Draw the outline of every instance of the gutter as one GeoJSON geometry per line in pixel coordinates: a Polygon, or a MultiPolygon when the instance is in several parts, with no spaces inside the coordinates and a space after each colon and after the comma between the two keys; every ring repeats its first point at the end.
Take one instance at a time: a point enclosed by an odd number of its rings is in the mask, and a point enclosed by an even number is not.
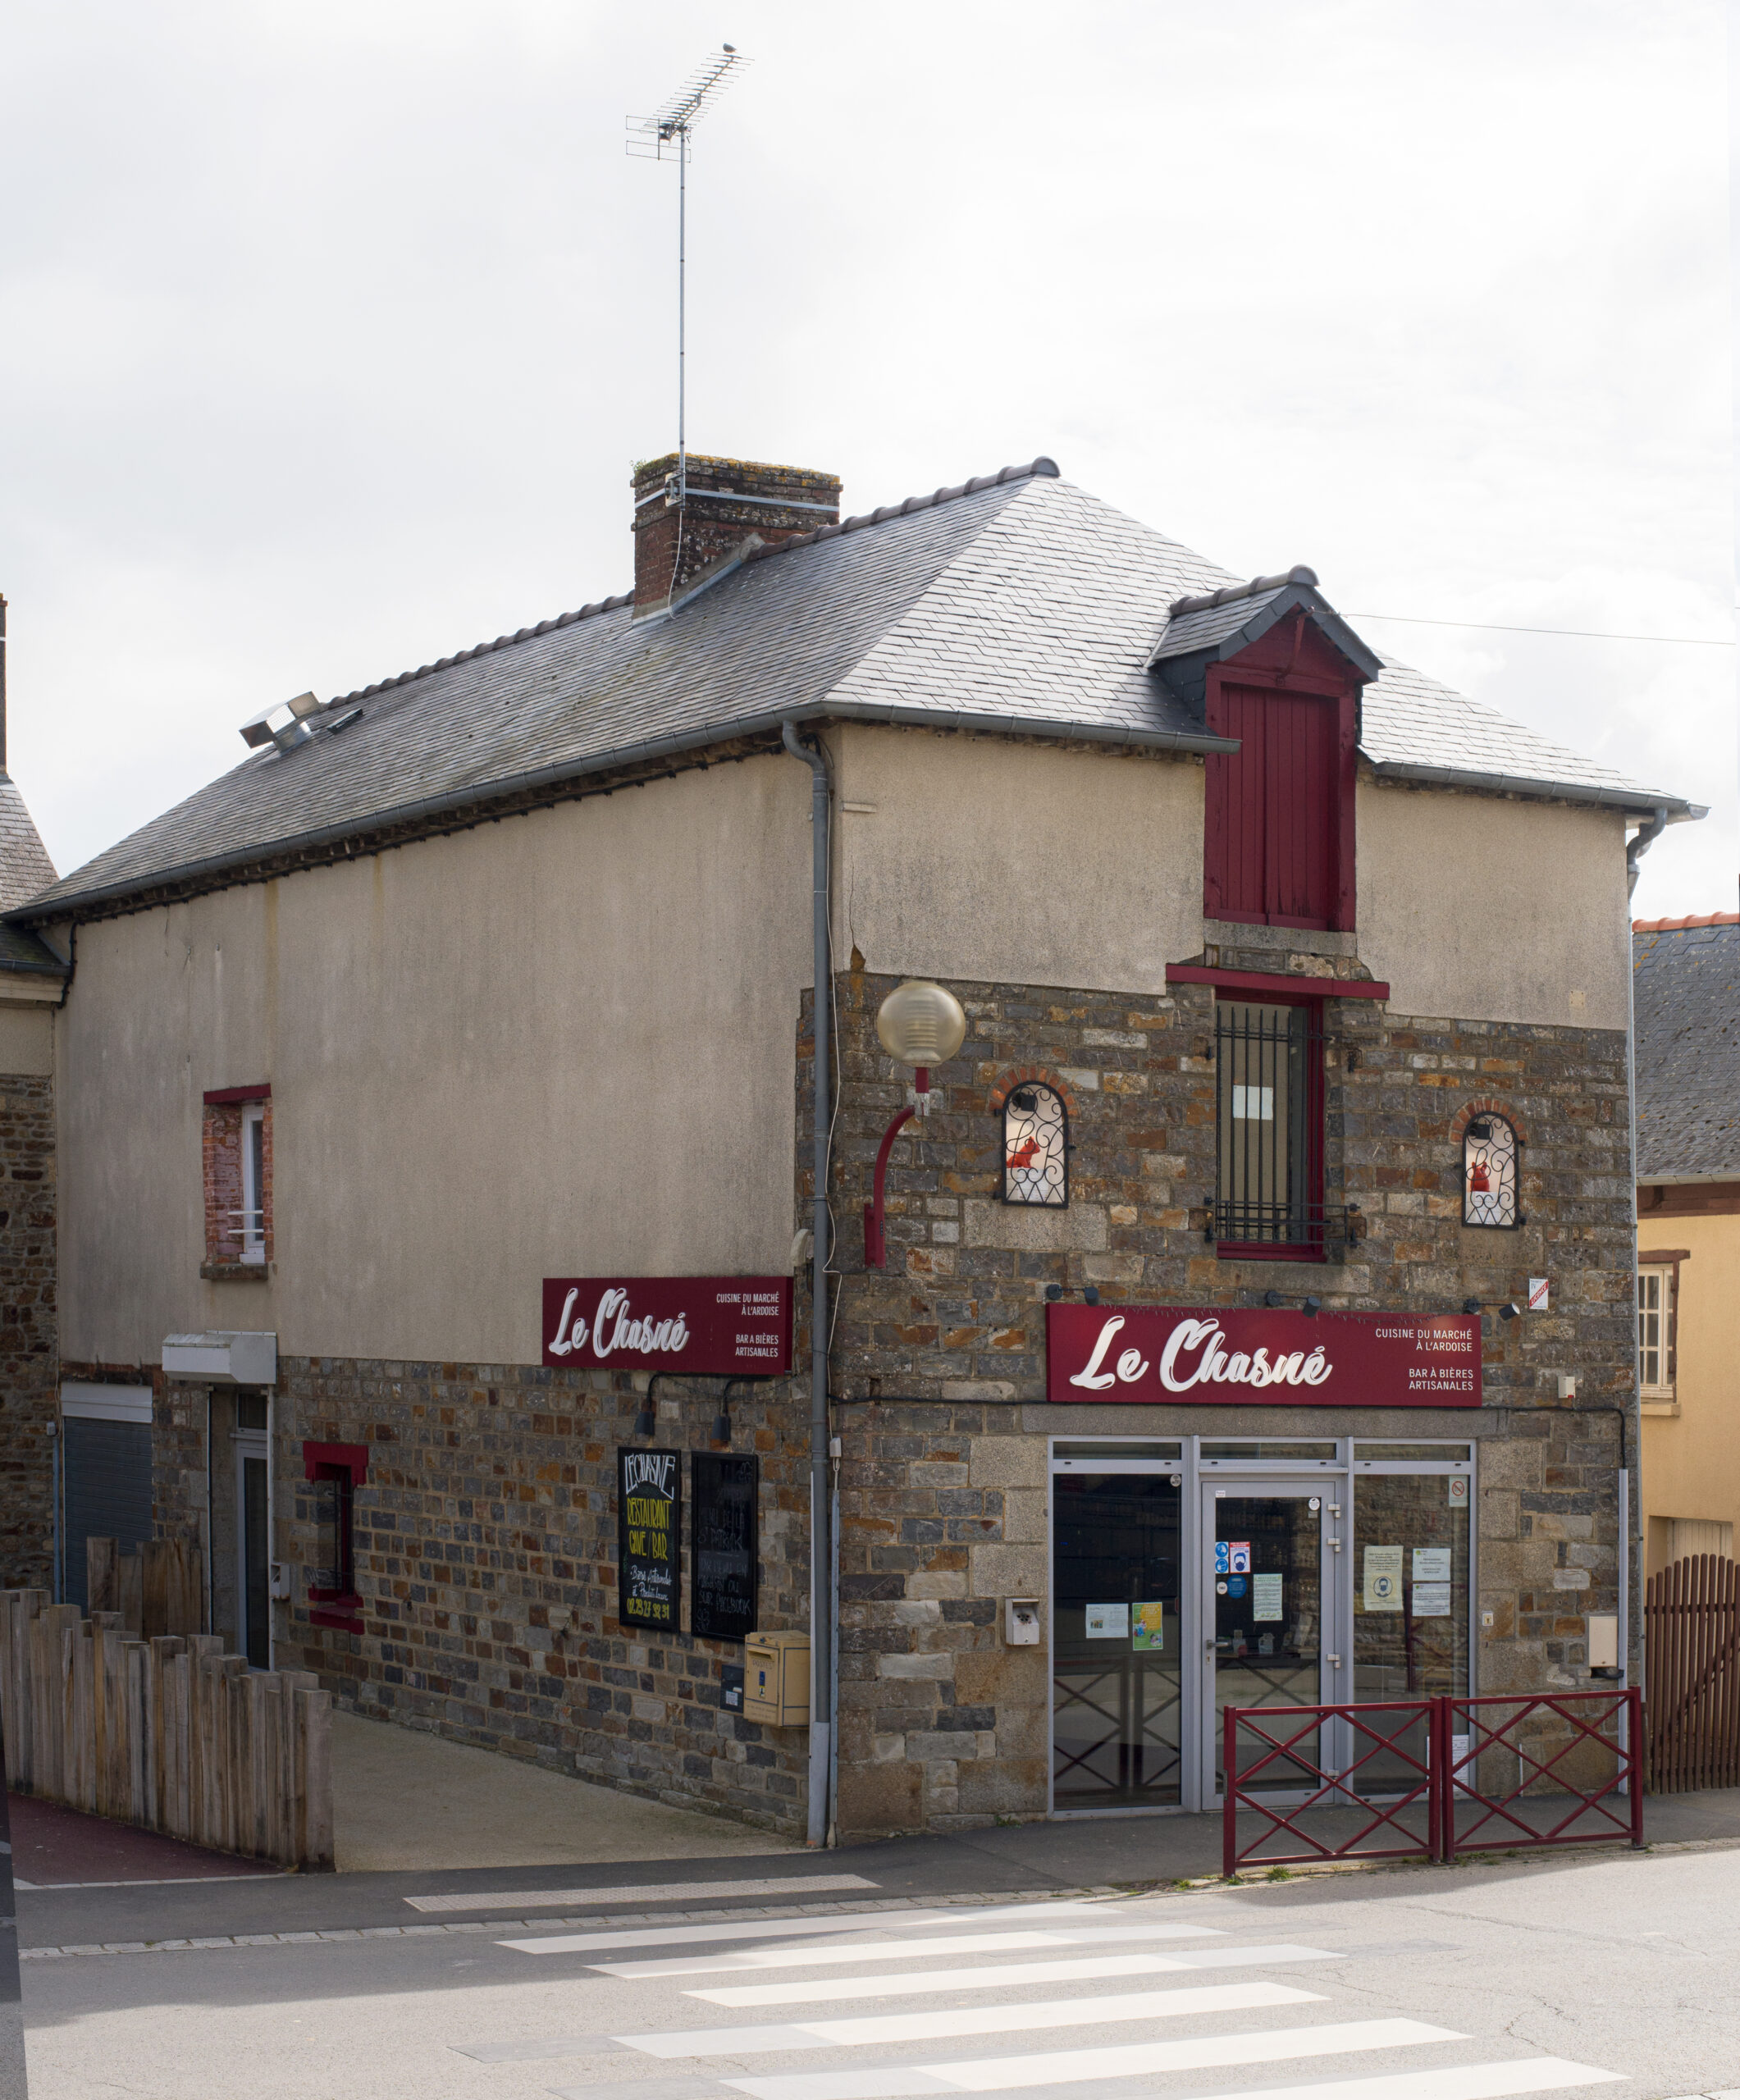
{"type": "Polygon", "coordinates": [[[1637,1176],[1638,1185],[1644,1187],[1687,1187],[1729,1185],[1740,1179],[1740,1162],[1726,1169],[1707,1172],[1687,1173],[1660,1173],[1640,1169],[1637,1176]]]}
{"type": "Polygon", "coordinates": [[[1662,821],[1650,834],[1651,841],[1667,823],[1699,820],[1708,815],[1708,808],[1646,790],[1594,787],[1534,778],[1399,761],[1368,760],[1376,777],[1381,780],[1401,780],[1473,790],[1509,792],[1652,813],[1662,821]]]}
{"type": "Polygon", "coordinates": [[[2,915],[6,922],[31,926],[72,916],[80,907],[121,901],[164,883],[244,871],[266,858],[361,837],[377,828],[453,813],[541,787],[556,787],[645,761],[702,752],[734,738],[761,733],[782,735],[785,725],[843,720],[1104,744],[1115,748],[1199,754],[1237,751],[1240,742],[1199,732],[1132,728],[1009,714],[941,710],[828,699],[801,707],[764,712],[679,736],[646,740],[584,760],[504,777],[443,794],[371,811],[368,816],[253,842],[240,849],[70,893],[59,890],[2,915]]]}

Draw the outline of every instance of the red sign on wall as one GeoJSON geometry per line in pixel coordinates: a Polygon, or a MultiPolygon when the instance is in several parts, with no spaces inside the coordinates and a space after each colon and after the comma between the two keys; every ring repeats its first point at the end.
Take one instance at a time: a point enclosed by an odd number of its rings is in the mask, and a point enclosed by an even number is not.
{"type": "Polygon", "coordinates": [[[664,1371],[695,1375],[776,1376],[789,1369],[793,1325],[790,1277],[728,1276],[701,1278],[545,1279],[542,1285],[543,1361],[546,1365],[664,1371]]]}
{"type": "Polygon", "coordinates": [[[1478,1316],[1322,1312],[1311,1317],[1296,1310],[1055,1304],[1048,1305],[1048,1397],[1052,1402],[1362,1407],[1478,1407],[1481,1404],[1481,1322],[1478,1316]]]}

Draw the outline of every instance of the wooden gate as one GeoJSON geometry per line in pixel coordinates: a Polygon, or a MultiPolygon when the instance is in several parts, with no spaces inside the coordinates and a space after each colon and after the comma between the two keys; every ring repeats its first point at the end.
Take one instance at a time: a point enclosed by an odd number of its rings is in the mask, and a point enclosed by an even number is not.
{"type": "Polygon", "coordinates": [[[1650,1791],[1664,1793],[1740,1786],[1740,1570],[1731,1558],[1697,1554],[1675,1562],[1648,1580],[1646,1595],[1646,1722],[1650,1791]]]}

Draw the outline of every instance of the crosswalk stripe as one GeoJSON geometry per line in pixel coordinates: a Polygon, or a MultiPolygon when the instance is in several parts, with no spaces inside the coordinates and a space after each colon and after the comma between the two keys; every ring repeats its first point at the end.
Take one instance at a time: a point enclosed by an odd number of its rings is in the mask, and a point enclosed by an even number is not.
{"type": "Polygon", "coordinates": [[[613,2037],[619,2045],[661,2057],[692,2057],[810,2048],[819,2043],[844,2047],[887,2044],[952,2037],[1117,2023],[1322,2002],[1318,1994],[1286,1985],[1262,1983],[1176,1988],[1035,2002],[815,2020],[781,2025],[663,2030],[613,2037]]]}
{"type": "Polygon", "coordinates": [[[806,2073],[724,2081],[752,2100],[907,2100],[907,2096],[947,2092],[994,2093],[1030,2087],[1276,2061],[1467,2039],[1458,2032],[1406,2019],[1391,2018],[1343,2024],[1076,2049],[853,2071],[806,2073]]]}
{"type": "MultiPolygon", "coordinates": [[[[916,1949],[911,1941],[870,1941],[842,1946],[751,1948],[742,1953],[698,1961],[678,1960],[591,1965],[600,1973],[628,1979],[683,1975],[737,1973],[765,1968],[911,1958],[916,1949]]],[[[925,1939],[921,1945],[926,1956],[1046,1947],[1085,1947],[1178,1937],[1178,1929],[1164,1924],[1138,1924],[1116,1927],[970,1934],[925,1939]]],[[[502,1945],[536,1949],[537,1942],[502,1942],[502,1945]]]]}
{"type": "Polygon", "coordinates": [[[1188,1955],[1135,1953],[888,1974],[865,1977],[821,1979],[688,1991],[683,1995],[708,2003],[738,2007],[820,2002],[854,1998],[907,1996],[1076,1980],[1094,1980],[1232,1965],[1263,1965],[1345,1959],[1340,1953],[1307,1947],[1283,1944],[1189,1951],[1188,1955]]]}
{"type": "Polygon", "coordinates": [[[881,1885],[854,1874],[779,1877],[727,1881],[701,1881],[537,1891],[450,1891],[402,1898],[410,1907],[424,1913],[496,1910],[512,1912],[536,1908],[574,1908],[583,1905],[617,1906],[639,1901],[651,1902],[723,1898],[747,1899],[875,1889],[881,1885]]]}
{"type": "MultiPolygon", "coordinates": [[[[1624,2075],[1551,2057],[1427,2070],[1414,2070],[1362,2078],[1254,2090],[1245,2089],[1219,2096],[1219,2100],[1510,2100],[1516,2096],[1626,2080],[1624,2075]]],[[[603,2100],[594,2093],[588,2100],[603,2100]]]]}
{"type": "MultiPolygon", "coordinates": [[[[531,1954],[555,1954],[662,1945],[690,1945],[770,1938],[791,1941],[867,1931],[919,1930],[940,1926],[960,1927],[964,1920],[961,1908],[931,1911],[846,1913],[823,1917],[673,1924],[633,1929],[544,1935],[501,1941],[498,1944],[531,1954]]],[[[1071,1902],[971,1910],[964,1915],[976,1926],[1032,1920],[1041,1910],[1047,1918],[1121,1919],[1131,1915],[1116,1906],[1071,1902]]],[[[1142,1927],[1141,1936],[1188,1938],[1224,1936],[1222,1928],[1157,1921],[1142,1927]]]]}

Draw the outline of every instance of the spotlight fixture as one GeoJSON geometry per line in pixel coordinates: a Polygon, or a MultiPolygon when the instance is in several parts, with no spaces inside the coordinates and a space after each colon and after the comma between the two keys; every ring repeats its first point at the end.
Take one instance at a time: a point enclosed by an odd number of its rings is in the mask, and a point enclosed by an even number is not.
{"type": "Polygon", "coordinates": [[[641,1407],[636,1416],[633,1434],[637,1438],[651,1438],[655,1431],[655,1416],[649,1399],[643,1399],[641,1407]]]}
{"type": "Polygon", "coordinates": [[[1508,1322],[1516,1319],[1520,1314],[1520,1308],[1514,1301],[1505,1304],[1500,1308],[1499,1317],[1502,1321],[1508,1322]]]}
{"type": "Polygon", "coordinates": [[[1100,1302],[1100,1294],[1097,1286],[1089,1285],[1083,1290],[1084,1302],[1091,1306],[1098,1306],[1100,1302]]]}
{"type": "Polygon", "coordinates": [[[1314,1295],[1308,1295],[1304,1299],[1301,1309],[1307,1317],[1315,1317],[1321,1309],[1321,1300],[1314,1295]]]}
{"type": "Polygon", "coordinates": [[[731,1440],[732,1429],[730,1418],[722,1403],[720,1410],[715,1417],[710,1433],[710,1441],[715,1444],[728,1444],[731,1440]]]}
{"type": "Polygon", "coordinates": [[[1283,1307],[1284,1300],[1281,1293],[1274,1290],[1268,1290],[1264,1294],[1264,1305],[1271,1309],[1283,1307]]]}
{"type": "Polygon", "coordinates": [[[1470,1296],[1464,1300],[1462,1307],[1463,1313],[1469,1315],[1479,1315],[1483,1310],[1482,1302],[1477,1298],[1470,1296]]]}
{"type": "Polygon", "coordinates": [[[1064,1294],[1064,1288],[1061,1284],[1053,1283],[1046,1285],[1044,1294],[1046,1301],[1054,1303],[1061,1299],[1064,1294]]]}

